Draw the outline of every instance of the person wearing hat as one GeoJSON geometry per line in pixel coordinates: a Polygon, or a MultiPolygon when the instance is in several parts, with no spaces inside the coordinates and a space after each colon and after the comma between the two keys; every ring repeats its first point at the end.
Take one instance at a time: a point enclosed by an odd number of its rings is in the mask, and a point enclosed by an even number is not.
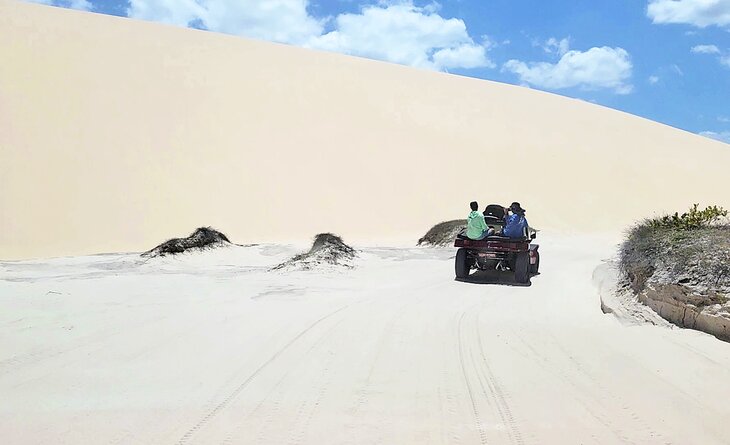
{"type": "Polygon", "coordinates": [[[514,202],[507,208],[505,208],[505,225],[502,230],[502,235],[511,238],[522,238],[525,236],[525,232],[528,226],[528,223],[525,217],[525,211],[518,202],[514,202]]]}

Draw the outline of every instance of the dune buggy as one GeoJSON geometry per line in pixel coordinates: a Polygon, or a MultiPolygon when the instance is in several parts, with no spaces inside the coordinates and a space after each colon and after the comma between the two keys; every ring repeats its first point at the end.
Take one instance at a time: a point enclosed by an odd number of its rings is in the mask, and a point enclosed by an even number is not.
{"type": "MultiPolygon", "coordinates": [[[[455,239],[454,246],[458,248],[455,260],[455,273],[457,279],[464,279],[468,277],[472,269],[483,270],[506,270],[513,271],[515,275],[515,281],[519,283],[528,283],[531,276],[538,274],[540,258],[537,244],[531,243],[536,237],[536,232],[528,227],[521,238],[511,238],[499,235],[492,235],[480,240],[473,240],[467,237],[464,230],[455,239]]],[[[503,229],[505,212],[503,207],[499,205],[488,205],[483,213],[488,226],[498,233],[503,229]]]]}

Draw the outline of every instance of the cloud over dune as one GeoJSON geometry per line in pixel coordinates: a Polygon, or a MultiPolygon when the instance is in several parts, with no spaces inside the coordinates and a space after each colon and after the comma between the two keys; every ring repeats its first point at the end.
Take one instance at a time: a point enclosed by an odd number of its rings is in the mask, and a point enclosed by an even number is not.
{"type": "Polygon", "coordinates": [[[64,7],[81,10],[90,11],[94,8],[90,1],[86,0],[30,0],[36,3],[59,6],[64,7]]]}
{"type": "Polygon", "coordinates": [[[263,2],[252,0],[211,0],[205,1],[183,0],[131,0],[128,12],[129,17],[184,26],[196,24],[213,31],[343,53],[423,68],[442,70],[493,66],[486,56],[486,46],[478,44],[469,35],[465,24],[461,19],[441,17],[434,7],[417,7],[412,2],[383,3],[363,7],[359,13],[344,13],[330,19],[319,19],[308,13],[308,0],[281,0],[273,2],[263,2]],[[327,25],[332,29],[325,33],[327,25]]]}
{"type": "Polygon", "coordinates": [[[264,2],[253,0],[210,0],[206,1],[184,0],[131,0],[127,13],[129,17],[146,20],[158,21],[181,26],[188,26],[192,23],[201,23],[205,28],[213,31],[244,36],[246,37],[292,44],[302,44],[312,37],[321,34],[324,24],[307,13],[308,2],[304,0],[283,0],[271,2],[264,2]]]}
{"type": "MultiPolygon", "coordinates": [[[[347,54],[422,68],[444,71],[451,69],[493,68],[494,64],[487,58],[488,42],[478,43],[469,35],[463,19],[445,18],[438,14],[439,5],[435,3],[424,7],[415,6],[412,1],[386,2],[363,6],[359,13],[343,13],[333,17],[318,18],[309,13],[310,0],[281,0],[264,2],[256,0],[130,0],[125,14],[131,18],[159,22],[173,25],[207,29],[211,31],[347,54]]],[[[84,10],[94,10],[89,0],[29,0],[38,3],[84,10]]]]}
{"type": "Polygon", "coordinates": [[[632,64],[629,53],[622,48],[604,47],[592,47],[585,52],[573,50],[565,52],[557,63],[544,62],[530,63],[512,59],[506,63],[502,69],[517,74],[523,83],[537,87],[555,90],[576,87],[587,89],[608,89],[620,94],[629,94],[633,88],[629,81],[632,75],[632,64]]]}
{"type": "Polygon", "coordinates": [[[719,132],[709,131],[704,131],[699,133],[701,135],[713,139],[730,144],[730,131],[719,132]]]}
{"type": "Polygon", "coordinates": [[[491,62],[486,58],[486,48],[475,43],[468,34],[465,23],[459,19],[445,19],[428,8],[420,8],[409,3],[381,6],[367,6],[358,14],[340,14],[335,21],[335,30],[313,40],[310,45],[312,47],[388,61],[412,66],[442,70],[452,68],[470,68],[492,66],[491,62]]]}

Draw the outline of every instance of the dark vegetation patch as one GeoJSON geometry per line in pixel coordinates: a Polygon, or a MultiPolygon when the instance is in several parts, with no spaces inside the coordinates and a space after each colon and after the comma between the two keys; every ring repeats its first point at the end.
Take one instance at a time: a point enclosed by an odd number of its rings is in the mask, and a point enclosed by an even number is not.
{"type": "Polygon", "coordinates": [[[442,247],[451,246],[454,242],[454,240],[460,231],[466,228],[467,222],[464,218],[464,220],[454,220],[440,223],[431,228],[418,242],[418,246],[433,246],[442,247]]]}
{"type": "Polygon", "coordinates": [[[630,229],[620,249],[619,262],[620,269],[626,279],[626,283],[636,293],[642,292],[648,286],[676,285],[686,287],[696,294],[707,296],[704,305],[724,302],[725,298],[720,295],[730,293],[730,224],[722,223],[728,213],[720,207],[712,206],[701,211],[696,204],[689,211],[681,215],[675,214],[642,221],[630,229]]]}
{"type": "Polygon", "coordinates": [[[339,266],[349,268],[353,268],[353,261],[357,255],[357,251],[345,243],[342,238],[331,233],[323,233],[315,236],[313,244],[309,251],[298,255],[272,268],[272,270],[311,270],[323,266],[339,266]]]}
{"type": "Polygon", "coordinates": [[[210,227],[202,227],[197,229],[189,236],[185,238],[173,238],[142,254],[142,256],[149,257],[156,257],[160,256],[173,255],[189,251],[199,251],[219,247],[230,244],[230,242],[226,235],[210,227]]]}

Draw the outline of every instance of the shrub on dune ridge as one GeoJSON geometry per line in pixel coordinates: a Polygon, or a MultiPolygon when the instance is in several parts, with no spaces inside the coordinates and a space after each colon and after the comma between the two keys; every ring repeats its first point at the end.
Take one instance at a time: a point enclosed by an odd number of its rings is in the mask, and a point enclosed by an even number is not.
{"type": "Polygon", "coordinates": [[[720,223],[729,213],[721,207],[711,206],[701,211],[696,203],[689,211],[681,215],[676,213],[642,221],[630,229],[620,249],[619,266],[631,287],[637,293],[643,291],[647,283],[678,284],[691,286],[704,293],[720,292],[725,293],[730,292],[730,225],[720,223]]]}
{"type": "Polygon", "coordinates": [[[672,215],[665,215],[658,218],[648,219],[643,224],[655,229],[674,229],[689,230],[705,228],[717,223],[720,219],[728,216],[728,211],[719,206],[709,206],[702,210],[699,209],[699,204],[695,204],[689,210],[681,215],[677,212],[672,215]]]}
{"type": "Polygon", "coordinates": [[[450,221],[442,222],[432,227],[423,237],[418,240],[418,245],[436,246],[440,247],[451,246],[458,233],[462,230],[466,228],[467,222],[466,220],[452,220],[450,221]]]}
{"type": "Polygon", "coordinates": [[[272,268],[272,270],[284,270],[288,269],[301,270],[309,270],[314,269],[320,266],[340,266],[348,268],[353,268],[352,262],[357,255],[357,251],[348,245],[344,243],[341,237],[331,233],[322,233],[315,236],[313,244],[309,251],[298,255],[272,268]]]}
{"type": "Polygon", "coordinates": [[[695,204],[688,213],[670,215],[644,220],[629,230],[619,252],[619,268],[634,297],[666,320],[681,327],[699,330],[730,342],[730,260],[730,225],[721,219],[728,214],[724,209],[714,206],[701,210],[695,204]]]}
{"type": "Polygon", "coordinates": [[[149,257],[154,257],[179,254],[191,250],[203,250],[218,247],[229,244],[230,242],[226,235],[210,227],[202,227],[197,229],[189,236],[185,238],[173,238],[142,254],[142,256],[149,257]]]}

